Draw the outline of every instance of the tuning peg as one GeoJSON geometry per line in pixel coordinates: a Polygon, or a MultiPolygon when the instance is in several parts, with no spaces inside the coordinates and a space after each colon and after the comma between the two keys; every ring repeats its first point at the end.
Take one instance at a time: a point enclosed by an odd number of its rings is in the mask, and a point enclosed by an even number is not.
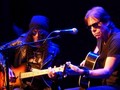
{"type": "Polygon", "coordinates": [[[60,65],[61,68],[62,66],[62,68],[66,65],[64,64],[65,65],[60,65]]]}
{"type": "Polygon", "coordinates": [[[69,60],[67,63],[66,61],[66,65],[69,67],[71,63],[69,60]]]}
{"type": "Polygon", "coordinates": [[[53,67],[56,68],[56,66],[53,67]]]}

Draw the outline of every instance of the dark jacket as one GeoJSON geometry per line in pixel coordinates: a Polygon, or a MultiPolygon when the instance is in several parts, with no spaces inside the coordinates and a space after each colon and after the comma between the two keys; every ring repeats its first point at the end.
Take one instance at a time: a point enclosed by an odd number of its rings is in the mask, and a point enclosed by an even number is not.
{"type": "MultiPolygon", "coordinates": [[[[28,59],[29,59],[27,55],[27,51],[28,53],[27,48],[29,46],[24,43],[25,44],[21,44],[25,41],[22,41],[25,35],[24,33],[22,36],[17,39],[6,44],[2,46],[1,47],[2,50],[6,50],[8,48],[7,52],[9,52],[9,61],[10,67],[12,66],[17,68],[18,67],[25,63],[26,63],[26,66],[28,66],[28,62],[29,64],[28,59]]],[[[55,60],[57,60],[57,56],[59,53],[59,46],[56,44],[50,41],[48,45],[48,52],[46,56],[47,57],[42,58],[44,59],[40,68],[38,69],[48,69],[48,67],[53,67],[57,61],[55,60]]],[[[34,85],[33,88],[37,87],[38,88],[37,90],[41,89],[42,90],[44,88],[54,86],[53,84],[52,86],[53,81],[46,75],[42,75],[42,76],[33,77],[35,78],[33,84],[34,85]]],[[[31,83],[31,78],[27,81],[30,81],[31,83]]],[[[23,80],[25,83],[27,79],[24,79],[26,80],[23,80]]],[[[7,51],[3,52],[3,55],[5,52],[7,51]]],[[[29,87],[28,89],[30,89],[29,87]]]]}

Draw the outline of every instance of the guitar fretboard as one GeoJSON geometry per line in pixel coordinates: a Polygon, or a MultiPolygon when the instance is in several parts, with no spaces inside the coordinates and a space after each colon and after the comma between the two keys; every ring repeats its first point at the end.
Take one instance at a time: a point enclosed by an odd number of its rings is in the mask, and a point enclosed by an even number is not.
{"type": "MultiPolygon", "coordinates": [[[[48,72],[48,69],[44,69],[46,70],[39,70],[30,72],[20,73],[20,75],[19,75],[21,79],[26,78],[37,76],[42,75],[48,74],[49,70],[48,72]]],[[[55,72],[56,72],[60,71],[63,72],[63,68],[57,67],[59,68],[55,68],[55,72]]]]}

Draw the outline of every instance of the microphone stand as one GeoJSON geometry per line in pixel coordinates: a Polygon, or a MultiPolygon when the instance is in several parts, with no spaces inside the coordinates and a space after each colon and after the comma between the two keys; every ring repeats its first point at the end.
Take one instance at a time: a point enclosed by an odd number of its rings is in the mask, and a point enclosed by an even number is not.
{"type": "Polygon", "coordinates": [[[47,40],[56,39],[54,38],[59,38],[61,36],[58,35],[54,37],[46,38],[41,40],[35,41],[37,42],[32,42],[24,43],[19,45],[13,46],[8,46],[7,48],[1,49],[0,50],[1,51],[3,51],[9,49],[18,47],[26,45],[30,45],[35,43],[44,42],[47,40]]]}
{"type": "MultiPolygon", "coordinates": [[[[26,45],[30,45],[35,43],[44,42],[47,40],[56,39],[54,38],[59,38],[61,36],[59,35],[58,35],[54,37],[49,37],[53,32],[49,34],[45,39],[39,40],[35,42],[30,42],[18,45],[14,46],[8,46],[8,47],[3,49],[1,48],[0,47],[0,52],[5,51],[6,51],[9,49],[15,48],[26,45]]],[[[5,70],[6,74],[5,73],[6,77],[6,88],[7,90],[11,90],[9,86],[9,66],[8,59],[9,59],[6,54],[5,60],[6,72],[5,70]]],[[[5,53],[9,54],[7,52],[5,53]]]]}
{"type": "Polygon", "coordinates": [[[6,88],[8,90],[10,89],[9,86],[9,68],[8,57],[6,57],[5,66],[6,64],[6,75],[5,73],[6,77],[6,82],[7,80],[6,85],[7,83],[6,88]]]}

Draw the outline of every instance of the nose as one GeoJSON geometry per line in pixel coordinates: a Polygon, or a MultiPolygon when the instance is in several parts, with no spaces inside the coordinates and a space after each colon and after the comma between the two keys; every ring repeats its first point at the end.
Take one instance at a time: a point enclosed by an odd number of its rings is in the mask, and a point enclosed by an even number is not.
{"type": "Polygon", "coordinates": [[[96,27],[95,29],[92,25],[90,29],[92,32],[96,32],[96,27]]]}
{"type": "Polygon", "coordinates": [[[38,32],[40,30],[35,29],[34,29],[32,33],[34,37],[38,32]]]}

